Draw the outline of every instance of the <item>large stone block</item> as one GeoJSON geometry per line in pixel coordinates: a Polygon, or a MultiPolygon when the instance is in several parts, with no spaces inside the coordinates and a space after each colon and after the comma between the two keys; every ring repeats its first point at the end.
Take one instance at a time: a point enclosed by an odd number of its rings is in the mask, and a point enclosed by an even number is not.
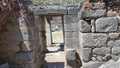
{"type": "Polygon", "coordinates": [[[93,53],[97,55],[105,56],[106,54],[110,54],[110,48],[103,47],[101,48],[97,48],[93,49],[93,53]]]}
{"type": "Polygon", "coordinates": [[[79,21],[78,16],[76,15],[65,15],[64,18],[65,21],[64,22],[65,24],[72,23],[78,23],[79,21]]]}
{"type": "Polygon", "coordinates": [[[91,48],[82,48],[81,51],[81,53],[80,53],[82,57],[81,56],[82,61],[86,62],[90,61],[92,56],[91,55],[92,53],[91,48]]]}
{"type": "Polygon", "coordinates": [[[104,17],[106,13],[106,10],[81,10],[79,13],[79,18],[82,19],[94,19],[102,17],[104,17]]]}
{"type": "Polygon", "coordinates": [[[43,14],[55,13],[62,14],[67,14],[67,12],[66,8],[60,8],[62,9],[55,8],[57,9],[53,8],[55,9],[50,8],[52,9],[35,9],[34,12],[36,15],[43,14]]]}
{"type": "Polygon", "coordinates": [[[79,31],[78,24],[79,23],[71,23],[67,24],[64,24],[64,31],[79,31]]]}
{"type": "Polygon", "coordinates": [[[16,60],[18,60],[29,61],[33,60],[35,56],[34,52],[18,52],[20,53],[16,53],[15,57],[16,55],[16,60]]]}
{"type": "Polygon", "coordinates": [[[78,37],[79,33],[78,32],[72,31],[65,31],[65,38],[78,38],[79,36],[78,37]]]}
{"type": "Polygon", "coordinates": [[[111,47],[115,46],[118,46],[119,48],[120,44],[120,40],[110,40],[107,44],[109,46],[113,46],[111,47]]]}
{"type": "Polygon", "coordinates": [[[115,55],[120,55],[120,47],[113,47],[112,50],[112,54],[115,55]]]}
{"type": "Polygon", "coordinates": [[[66,49],[66,60],[72,60],[72,61],[76,60],[76,53],[75,49],[66,49]]]}
{"type": "Polygon", "coordinates": [[[79,42],[78,38],[65,38],[65,44],[66,48],[75,48],[79,47],[79,42]]]}
{"type": "Polygon", "coordinates": [[[80,32],[90,32],[91,31],[91,27],[90,24],[89,24],[85,21],[84,20],[80,20],[79,22],[79,26],[80,32]]]}
{"type": "Polygon", "coordinates": [[[120,33],[109,33],[109,37],[113,39],[119,38],[120,34],[120,33]]]}
{"type": "Polygon", "coordinates": [[[66,49],[66,68],[76,68],[76,54],[75,49],[66,49]]]}
{"type": "Polygon", "coordinates": [[[115,17],[106,17],[108,18],[103,18],[97,19],[95,24],[96,26],[96,32],[116,32],[118,28],[118,19],[115,17]]]}
{"type": "Polygon", "coordinates": [[[76,7],[75,8],[71,7],[73,8],[68,8],[68,14],[73,14],[77,15],[80,10],[80,8],[76,7]]]}
{"type": "Polygon", "coordinates": [[[105,34],[100,33],[100,34],[87,33],[83,33],[81,36],[81,41],[80,39],[81,45],[81,46],[88,47],[98,47],[105,46],[107,41],[107,35],[105,34]]]}

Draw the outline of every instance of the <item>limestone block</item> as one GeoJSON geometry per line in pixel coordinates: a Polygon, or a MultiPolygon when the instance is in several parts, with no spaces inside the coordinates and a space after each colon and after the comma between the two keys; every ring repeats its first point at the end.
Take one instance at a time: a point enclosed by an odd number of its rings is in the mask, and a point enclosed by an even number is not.
{"type": "Polygon", "coordinates": [[[114,45],[116,46],[120,46],[120,40],[116,40],[114,45]]]}
{"type": "Polygon", "coordinates": [[[79,18],[82,19],[92,19],[90,18],[94,19],[102,17],[104,17],[106,13],[106,10],[81,10],[79,13],[79,18]]]}
{"type": "Polygon", "coordinates": [[[95,24],[96,26],[96,32],[116,32],[118,28],[118,21],[116,17],[109,17],[105,18],[101,18],[97,19],[95,24]]]}
{"type": "Polygon", "coordinates": [[[65,15],[64,18],[65,21],[64,22],[65,24],[72,23],[78,23],[79,21],[78,16],[76,15],[65,15]]]}
{"type": "Polygon", "coordinates": [[[103,47],[101,48],[97,48],[93,49],[93,52],[94,54],[103,56],[107,54],[110,54],[110,48],[103,47]]]}
{"type": "Polygon", "coordinates": [[[114,42],[115,43],[113,40],[109,40],[111,41],[108,41],[107,45],[110,46],[114,46],[114,42]]]}
{"type": "Polygon", "coordinates": [[[107,41],[107,35],[105,34],[100,33],[100,34],[87,33],[83,33],[81,37],[81,41],[80,39],[81,43],[81,46],[88,47],[98,47],[105,46],[107,41]]]}
{"type": "Polygon", "coordinates": [[[120,44],[120,40],[111,40],[108,42],[108,46],[113,46],[111,47],[115,46],[118,46],[119,48],[120,44]]]}
{"type": "Polygon", "coordinates": [[[82,20],[79,21],[79,26],[80,32],[90,32],[91,31],[91,27],[86,21],[82,20]]]}
{"type": "Polygon", "coordinates": [[[109,33],[109,37],[113,39],[119,38],[120,34],[120,33],[109,33]]]}
{"type": "Polygon", "coordinates": [[[65,44],[66,48],[75,48],[79,47],[79,42],[78,38],[65,38],[65,44]]]}
{"type": "Polygon", "coordinates": [[[15,57],[16,55],[16,60],[20,60],[27,61],[33,60],[35,56],[34,52],[18,52],[20,53],[16,53],[15,57]]]}
{"type": "Polygon", "coordinates": [[[76,53],[75,49],[66,49],[66,60],[72,60],[72,61],[76,60],[76,53]]]}
{"type": "Polygon", "coordinates": [[[118,60],[120,56],[119,54],[119,56],[113,55],[112,54],[112,58],[114,61],[118,61],[118,60]]]}
{"type": "Polygon", "coordinates": [[[84,63],[82,68],[97,68],[103,64],[103,62],[99,62],[97,61],[95,62],[91,61],[87,63],[84,63]]]}
{"type": "Polygon", "coordinates": [[[80,8],[76,7],[75,8],[71,7],[73,8],[68,8],[68,14],[76,14],[74,15],[78,14],[78,13],[80,10],[80,8]]]}
{"type": "Polygon", "coordinates": [[[92,56],[91,55],[92,53],[91,48],[82,48],[81,51],[82,49],[81,53],[82,57],[80,58],[85,62],[87,62],[91,60],[92,56]]]}
{"type": "Polygon", "coordinates": [[[109,60],[111,61],[106,62],[102,65],[99,67],[97,68],[120,68],[120,64],[113,60],[109,60]]]}
{"type": "Polygon", "coordinates": [[[66,63],[67,61],[66,65],[67,63],[66,67],[71,68],[76,68],[75,64],[76,66],[76,54],[75,49],[66,49],[66,63]]]}
{"type": "Polygon", "coordinates": [[[57,9],[59,8],[54,9],[50,8],[52,9],[35,9],[34,12],[36,15],[43,14],[55,13],[62,14],[67,14],[67,12],[66,8],[57,9]]]}
{"type": "Polygon", "coordinates": [[[65,31],[65,38],[78,38],[79,36],[78,37],[78,32],[72,31],[65,31]]]}
{"type": "Polygon", "coordinates": [[[64,24],[64,30],[67,31],[79,31],[78,24],[79,23],[70,23],[68,24],[64,24]]]}
{"type": "Polygon", "coordinates": [[[113,47],[112,50],[112,54],[115,55],[120,55],[120,47],[113,47]]]}
{"type": "Polygon", "coordinates": [[[49,8],[48,13],[54,13],[63,14],[67,14],[67,9],[65,8],[57,8],[59,9],[55,8],[57,9],[50,9],[49,8]]]}

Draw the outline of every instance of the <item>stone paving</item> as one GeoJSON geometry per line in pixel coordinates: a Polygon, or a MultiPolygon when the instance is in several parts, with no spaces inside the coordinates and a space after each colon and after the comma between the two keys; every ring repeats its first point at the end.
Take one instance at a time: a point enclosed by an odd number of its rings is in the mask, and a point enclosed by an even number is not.
{"type": "Polygon", "coordinates": [[[45,61],[46,59],[47,62],[47,66],[48,64],[47,68],[64,68],[65,58],[65,52],[64,51],[60,51],[60,47],[48,47],[49,53],[46,53],[45,61]]]}

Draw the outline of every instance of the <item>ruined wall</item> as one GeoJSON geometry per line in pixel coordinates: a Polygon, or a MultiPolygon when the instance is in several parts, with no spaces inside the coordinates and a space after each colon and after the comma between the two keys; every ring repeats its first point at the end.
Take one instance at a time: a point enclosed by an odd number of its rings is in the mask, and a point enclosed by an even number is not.
{"type": "Polygon", "coordinates": [[[117,60],[120,56],[120,50],[119,52],[120,46],[120,28],[119,13],[119,9],[120,5],[119,7],[118,2],[119,4],[118,0],[108,0],[110,1],[105,0],[101,1],[102,0],[85,0],[83,4],[83,8],[82,9],[79,13],[80,20],[79,23],[79,28],[80,30],[79,35],[80,55],[82,60],[83,66],[83,68],[97,68],[102,64],[105,62],[109,61],[110,59],[117,60]]]}
{"type": "Polygon", "coordinates": [[[15,2],[15,4],[14,4],[10,2],[9,8],[5,8],[4,12],[3,9],[0,14],[0,63],[8,62],[6,63],[8,63],[10,68],[40,68],[40,67],[42,63],[43,58],[40,56],[42,56],[41,51],[40,41],[38,29],[38,22],[36,22],[35,18],[32,13],[30,13],[25,10],[23,10],[23,6],[20,10],[20,7],[19,9],[17,4],[17,7],[15,2]],[[15,5],[17,8],[15,10],[15,5]]]}

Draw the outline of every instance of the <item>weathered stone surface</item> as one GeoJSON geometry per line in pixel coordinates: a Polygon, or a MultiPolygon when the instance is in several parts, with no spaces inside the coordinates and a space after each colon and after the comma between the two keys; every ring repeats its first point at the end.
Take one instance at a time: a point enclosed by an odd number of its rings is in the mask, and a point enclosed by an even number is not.
{"type": "Polygon", "coordinates": [[[75,49],[66,49],[66,60],[71,61],[75,61],[76,59],[76,54],[75,49]]]}
{"type": "Polygon", "coordinates": [[[68,8],[68,14],[76,14],[74,15],[78,14],[78,13],[80,10],[80,8],[68,8]]]}
{"type": "Polygon", "coordinates": [[[120,40],[116,40],[114,45],[116,46],[120,46],[120,40]]]}
{"type": "Polygon", "coordinates": [[[117,15],[116,11],[112,12],[114,11],[108,11],[107,14],[108,17],[116,17],[117,15]]]}
{"type": "Polygon", "coordinates": [[[22,42],[21,48],[22,46],[22,51],[30,51],[36,48],[39,48],[40,47],[40,43],[39,38],[37,39],[31,40],[27,41],[27,40],[22,42]]]}
{"type": "Polygon", "coordinates": [[[102,56],[98,56],[96,57],[97,61],[101,61],[100,62],[102,61],[102,56]]]}
{"type": "Polygon", "coordinates": [[[120,64],[114,61],[115,60],[111,60],[105,63],[99,67],[97,68],[120,68],[120,64]]]}
{"type": "Polygon", "coordinates": [[[95,62],[91,61],[87,63],[84,63],[82,68],[97,68],[103,64],[103,62],[96,62],[98,61],[95,62]]]}
{"type": "Polygon", "coordinates": [[[29,61],[34,59],[35,55],[35,53],[33,52],[19,52],[21,53],[16,53],[16,60],[24,60],[29,61]]]}
{"type": "Polygon", "coordinates": [[[79,21],[79,26],[80,32],[90,32],[91,31],[91,27],[86,21],[82,20],[79,21]]]}
{"type": "Polygon", "coordinates": [[[8,63],[7,63],[0,65],[0,68],[9,68],[9,67],[8,63]]]}
{"type": "Polygon", "coordinates": [[[106,10],[81,10],[79,14],[79,18],[84,19],[89,19],[93,18],[94,19],[105,16],[106,12],[106,10]]]}
{"type": "Polygon", "coordinates": [[[87,62],[91,60],[91,55],[92,53],[91,48],[82,48],[81,51],[82,49],[81,53],[82,57],[80,58],[85,62],[87,62]]]}
{"type": "Polygon", "coordinates": [[[56,13],[63,14],[67,14],[67,12],[66,8],[63,8],[59,9],[35,9],[34,12],[36,15],[43,14],[56,13]]]}
{"type": "Polygon", "coordinates": [[[120,33],[109,33],[109,37],[115,39],[115,38],[119,38],[120,34],[120,33]]]}
{"type": "Polygon", "coordinates": [[[68,24],[64,24],[64,27],[65,31],[79,31],[78,24],[79,23],[70,23],[68,24]]]}
{"type": "Polygon", "coordinates": [[[111,41],[108,41],[107,45],[110,46],[114,46],[114,42],[115,43],[113,40],[109,40],[111,41]]]}
{"type": "Polygon", "coordinates": [[[68,48],[75,48],[79,47],[79,42],[78,38],[65,38],[65,46],[68,48]]]}
{"type": "Polygon", "coordinates": [[[93,10],[98,9],[104,9],[105,8],[105,4],[100,2],[96,3],[93,3],[93,5],[91,9],[95,9],[93,10]]]}
{"type": "Polygon", "coordinates": [[[78,23],[79,21],[79,19],[77,15],[65,15],[64,17],[65,23],[64,21],[65,24],[72,23],[78,23]]]}
{"type": "Polygon", "coordinates": [[[115,55],[120,55],[120,47],[113,47],[112,50],[112,54],[115,55]]]}
{"type": "Polygon", "coordinates": [[[120,56],[112,55],[112,59],[115,61],[117,61],[118,60],[120,56]]]}
{"type": "Polygon", "coordinates": [[[103,47],[101,48],[97,48],[93,49],[93,52],[94,54],[103,56],[107,54],[110,54],[110,48],[103,47]]]}
{"type": "Polygon", "coordinates": [[[97,19],[95,24],[96,26],[96,32],[116,32],[118,28],[118,21],[116,17],[106,17],[108,18],[103,18],[97,19]]]}
{"type": "Polygon", "coordinates": [[[78,37],[78,32],[72,31],[66,31],[65,34],[65,38],[78,38],[79,36],[78,37]]]}
{"type": "Polygon", "coordinates": [[[81,40],[81,45],[85,47],[92,47],[105,46],[107,41],[107,35],[105,34],[100,34],[102,33],[98,34],[88,33],[84,33],[83,35],[82,33],[81,40]]]}
{"type": "Polygon", "coordinates": [[[108,46],[113,46],[111,47],[115,46],[118,46],[119,48],[120,44],[120,40],[111,40],[108,42],[108,46]]]}

